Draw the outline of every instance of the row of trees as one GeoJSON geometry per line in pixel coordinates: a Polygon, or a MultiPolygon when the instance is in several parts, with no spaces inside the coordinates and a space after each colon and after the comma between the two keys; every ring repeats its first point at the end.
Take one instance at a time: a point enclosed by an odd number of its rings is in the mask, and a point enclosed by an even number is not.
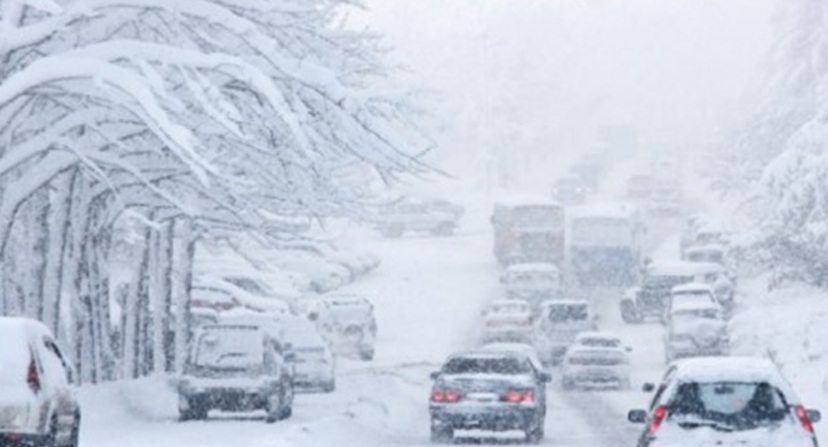
{"type": "Polygon", "coordinates": [[[2,313],[40,318],[73,350],[82,379],[93,382],[140,375],[180,367],[186,347],[186,326],[194,244],[197,239],[238,231],[265,231],[268,227],[264,213],[321,217],[357,213],[369,193],[363,185],[426,169],[410,149],[422,145],[409,120],[413,113],[406,100],[375,88],[386,76],[376,36],[337,26],[348,0],[0,0],[0,280],[2,313]],[[111,291],[110,264],[127,253],[132,277],[125,291],[111,291]],[[172,345],[165,340],[165,333],[177,334],[172,345]]]}
{"type": "Polygon", "coordinates": [[[745,125],[735,143],[722,159],[720,186],[736,189],[740,194],[747,196],[747,208],[759,222],[749,241],[751,256],[774,269],[775,280],[793,279],[823,286],[828,285],[828,260],[824,255],[828,249],[828,112],[828,5],[819,0],[787,0],[778,4],[776,14],[776,42],[769,59],[769,74],[764,82],[761,106],[745,125]]]}

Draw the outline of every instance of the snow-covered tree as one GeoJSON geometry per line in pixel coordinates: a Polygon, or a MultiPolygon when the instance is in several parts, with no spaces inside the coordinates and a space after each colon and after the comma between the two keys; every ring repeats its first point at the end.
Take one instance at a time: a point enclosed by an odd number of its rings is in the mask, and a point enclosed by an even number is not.
{"type": "MultiPolygon", "coordinates": [[[[409,120],[411,109],[405,100],[374,87],[385,76],[376,37],[336,26],[344,0],[189,0],[183,3],[157,0],[1,0],[0,5],[0,252],[4,265],[4,284],[9,297],[3,310],[41,317],[73,347],[85,377],[93,381],[115,376],[115,357],[121,358],[121,374],[132,377],[161,367],[162,327],[168,327],[170,303],[187,303],[189,269],[187,254],[199,228],[258,230],[263,222],[259,212],[321,216],[356,212],[364,196],[351,174],[355,169],[389,182],[401,173],[426,170],[416,155],[420,141],[409,120]],[[119,222],[125,219],[141,223],[132,280],[123,300],[120,343],[111,345],[108,262],[119,222]],[[155,327],[154,344],[149,344],[147,327],[155,327]],[[154,365],[141,363],[155,354],[154,365]]],[[[179,337],[185,329],[183,312],[176,319],[179,337]]]]}

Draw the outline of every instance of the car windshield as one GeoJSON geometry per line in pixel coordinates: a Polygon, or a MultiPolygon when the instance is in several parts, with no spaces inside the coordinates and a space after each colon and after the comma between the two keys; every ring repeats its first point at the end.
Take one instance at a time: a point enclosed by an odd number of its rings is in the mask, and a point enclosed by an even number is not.
{"type": "Polygon", "coordinates": [[[680,383],[674,395],[668,404],[670,415],[680,424],[693,429],[701,421],[714,421],[738,429],[746,429],[772,424],[786,418],[789,412],[787,404],[781,391],[765,382],[703,382],[680,383]]]}
{"type": "Polygon", "coordinates": [[[547,319],[551,322],[583,321],[587,320],[589,316],[588,307],[586,304],[557,304],[548,306],[548,315],[547,319]]]}
{"type": "Polygon", "coordinates": [[[227,329],[215,330],[208,329],[197,337],[193,364],[197,366],[218,369],[239,370],[261,365],[263,361],[264,349],[261,331],[244,329],[240,330],[227,329]]]}
{"type": "Polygon", "coordinates": [[[451,359],[442,367],[442,373],[449,375],[474,374],[526,375],[532,372],[531,366],[527,361],[516,358],[508,357],[461,357],[451,359]]]}

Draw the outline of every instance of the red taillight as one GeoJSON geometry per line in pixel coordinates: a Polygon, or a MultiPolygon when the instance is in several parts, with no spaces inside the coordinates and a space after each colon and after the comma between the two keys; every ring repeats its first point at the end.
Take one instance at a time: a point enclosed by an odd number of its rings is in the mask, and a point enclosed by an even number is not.
{"type": "Polygon", "coordinates": [[[794,407],[795,413],[801,424],[804,429],[810,433],[814,433],[813,427],[812,423],[809,418],[806,410],[803,406],[799,405],[794,407]]]}
{"type": "Polygon", "coordinates": [[[31,353],[30,361],[27,372],[27,383],[30,388],[33,392],[38,393],[41,389],[41,383],[39,374],[33,353],[31,353]]]}
{"type": "Polygon", "coordinates": [[[534,403],[534,397],[533,393],[530,389],[529,391],[509,391],[501,396],[501,400],[506,402],[513,403],[534,403]]]}
{"type": "Polygon", "coordinates": [[[656,432],[660,426],[666,416],[667,411],[665,406],[660,406],[655,409],[648,430],[651,435],[656,432]]]}
{"type": "Polygon", "coordinates": [[[457,391],[447,390],[434,390],[431,395],[431,401],[441,403],[453,403],[458,402],[461,398],[461,393],[457,391]]]}

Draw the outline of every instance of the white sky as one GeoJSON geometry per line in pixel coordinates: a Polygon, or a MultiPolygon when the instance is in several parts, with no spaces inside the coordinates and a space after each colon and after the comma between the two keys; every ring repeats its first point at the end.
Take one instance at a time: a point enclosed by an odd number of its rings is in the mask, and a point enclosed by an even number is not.
{"type": "Polygon", "coordinates": [[[362,24],[385,35],[395,61],[409,67],[405,86],[435,91],[426,105],[436,114],[440,164],[458,175],[479,180],[491,153],[507,151],[528,179],[548,177],[548,173],[565,167],[573,153],[595,147],[599,128],[606,126],[625,126],[636,131],[645,150],[699,151],[714,138],[717,131],[744,113],[748,87],[757,83],[762,74],[763,58],[771,43],[771,3],[777,0],[364,0],[369,10],[353,16],[353,23],[362,24]]]}

